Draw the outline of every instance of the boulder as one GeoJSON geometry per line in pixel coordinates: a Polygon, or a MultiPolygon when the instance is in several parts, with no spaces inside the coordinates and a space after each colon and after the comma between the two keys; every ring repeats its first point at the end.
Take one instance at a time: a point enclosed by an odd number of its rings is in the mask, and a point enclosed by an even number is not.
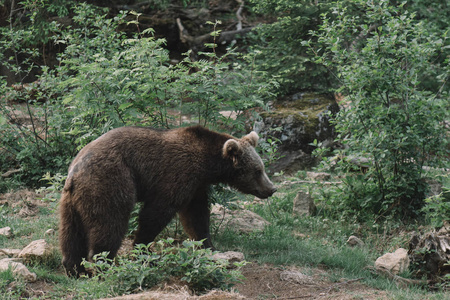
{"type": "Polygon", "coordinates": [[[378,269],[386,270],[390,272],[395,275],[397,275],[407,270],[409,266],[410,262],[407,250],[402,248],[398,248],[395,252],[391,253],[387,253],[380,257],[375,261],[375,268],[378,269]]]}
{"type": "Polygon", "coordinates": [[[434,179],[429,178],[425,178],[425,181],[429,187],[425,196],[427,198],[440,195],[442,192],[442,183],[434,179]]]}
{"type": "Polygon", "coordinates": [[[260,113],[262,120],[254,124],[254,130],[259,133],[262,138],[274,137],[280,140],[281,144],[279,145],[278,152],[281,158],[269,167],[272,172],[284,171],[288,173],[293,173],[301,169],[310,168],[316,164],[316,159],[310,155],[315,148],[309,144],[316,140],[330,146],[334,143],[335,131],[329,120],[328,112],[334,114],[339,111],[339,107],[333,96],[310,93],[297,93],[281,101],[274,103],[272,111],[260,113]]]}
{"type": "Polygon", "coordinates": [[[0,229],[0,235],[7,237],[11,237],[13,236],[12,229],[9,227],[5,227],[0,229]]]}
{"type": "Polygon", "coordinates": [[[30,282],[35,282],[37,277],[36,274],[29,271],[26,266],[12,258],[5,258],[0,260],[0,271],[7,271],[5,270],[11,269],[12,273],[15,275],[23,277],[26,280],[30,282]]]}
{"type": "Polygon", "coordinates": [[[243,233],[250,233],[256,231],[262,231],[266,225],[271,224],[256,213],[245,209],[231,210],[219,204],[214,204],[211,210],[211,221],[217,226],[219,226],[219,230],[222,230],[226,228],[230,228],[235,231],[243,233]]]}
{"type": "Polygon", "coordinates": [[[299,191],[293,201],[293,214],[295,215],[302,216],[306,215],[307,216],[314,215],[316,211],[316,207],[312,198],[308,192],[300,191],[299,191]]]}
{"type": "Polygon", "coordinates": [[[47,257],[51,254],[52,250],[52,247],[43,239],[39,239],[41,240],[36,240],[32,242],[28,245],[19,253],[18,257],[27,260],[41,259],[47,257]]]}

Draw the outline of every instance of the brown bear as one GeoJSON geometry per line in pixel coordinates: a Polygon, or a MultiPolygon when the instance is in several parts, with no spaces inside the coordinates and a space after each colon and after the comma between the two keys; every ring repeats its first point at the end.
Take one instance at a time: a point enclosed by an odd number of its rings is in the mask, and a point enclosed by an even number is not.
{"type": "Polygon", "coordinates": [[[261,198],[268,198],[277,190],[265,173],[263,162],[255,150],[259,136],[254,131],[240,139],[225,134],[214,132],[199,126],[168,130],[157,130],[140,127],[123,127],[112,130],[90,143],[82,149],[70,165],[60,203],[60,220],[59,235],[64,267],[69,275],[77,275],[85,270],[80,264],[83,258],[92,259],[93,255],[108,250],[110,259],[115,256],[127,231],[130,215],[137,201],[143,203],[138,220],[138,229],[135,236],[135,244],[152,242],[155,238],[177,213],[187,234],[194,240],[206,239],[204,243],[205,247],[213,248],[210,238],[209,221],[208,189],[211,184],[225,183],[244,193],[251,194],[261,198]]]}

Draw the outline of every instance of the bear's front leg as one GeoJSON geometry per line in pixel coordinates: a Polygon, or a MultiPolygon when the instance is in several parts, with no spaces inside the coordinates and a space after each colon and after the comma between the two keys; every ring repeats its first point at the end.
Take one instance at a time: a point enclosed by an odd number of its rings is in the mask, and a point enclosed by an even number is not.
{"type": "MultiPolygon", "coordinates": [[[[166,227],[168,223],[172,220],[176,213],[175,209],[163,205],[151,204],[145,203],[140,212],[138,220],[138,227],[137,231],[135,235],[134,245],[139,244],[147,244],[154,241],[157,235],[166,227]]],[[[161,203],[165,203],[165,201],[161,201],[161,203]]]]}
{"type": "Polygon", "coordinates": [[[179,217],[185,231],[191,239],[198,241],[206,239],[202,245],[206,248],[210,248],[215,251],[215,249],[211,241],[209,225],[210,227],[210,212],[208,200],[208,194],[206,190],[200,189],[195,195],[188,205],[182,209],[179,213],[179,217]]]}

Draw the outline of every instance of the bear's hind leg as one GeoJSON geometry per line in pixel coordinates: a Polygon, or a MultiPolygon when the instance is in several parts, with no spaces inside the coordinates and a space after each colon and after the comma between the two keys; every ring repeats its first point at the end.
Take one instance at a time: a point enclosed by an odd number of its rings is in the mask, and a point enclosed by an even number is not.
{"type": "Polygon", "coordinates": [[[73,206],[69,203],[70,199],[68,200],[69,194],[64,195],[60,205],[60,221],[59,234],[60,246],[63,257],[62,262],[66,272],[70,276],[78,276],[86,270],[81,265],[82,259],[87,257],[88,253],[87,240],[86,232],[81,219],[80,215],[73,206]]]}
{"type": "Polygon", "coordinates": [[[210,225],[210,213],[208,201],[208,193],[204,190],[199,190],[189,204],[179,212],[179,217],[185,231],[191,239],[199,241],[205,239],[203,246],[206,248],[210,248],[214,250],[214,247],[211,241],[209,225],[210,225]]]}

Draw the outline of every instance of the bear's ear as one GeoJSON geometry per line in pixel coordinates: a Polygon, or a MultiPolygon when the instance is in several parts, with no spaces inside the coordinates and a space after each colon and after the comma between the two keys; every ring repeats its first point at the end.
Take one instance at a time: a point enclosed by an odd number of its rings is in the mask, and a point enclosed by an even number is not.
{"type": "Polygon", "coordinates": [[[232,159],[234,165],[236,166],[238,157],[242,155],[242,150],[241,146],[238,141],[237,141],[233,139],[228,139],[225,143],[223,147],[223,157],[226,158],[232,159]]]}
{"type": "Polygon", "coordinates": [[[258,135],[254,130],[247,135],[243,137],[242,136],[242,140],[244,140],[248,142],[248,143],[254,147],[256,147],[259,139],[259,137],[258,135]]]}

